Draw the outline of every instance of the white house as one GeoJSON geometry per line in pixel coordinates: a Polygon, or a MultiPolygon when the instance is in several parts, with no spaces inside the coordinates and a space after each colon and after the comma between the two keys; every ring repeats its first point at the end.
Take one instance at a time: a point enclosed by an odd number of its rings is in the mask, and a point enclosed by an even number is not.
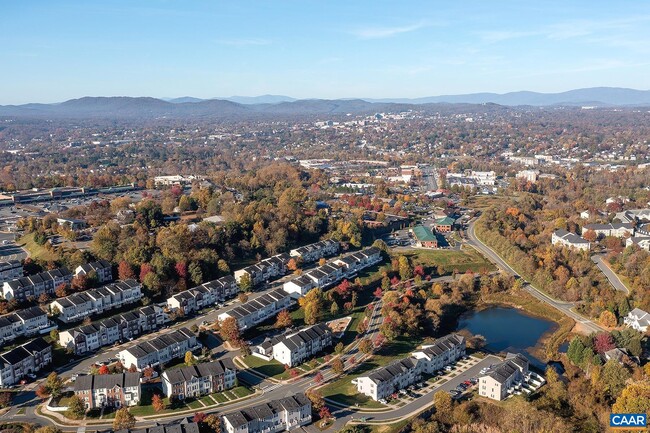
{"type": "Polygon", "coordinates": [[[634,225],[631,223],[611,223],[609,224],[587,224],[582,227],[582,233],[583,237],[587,231],[593,231],[600,237],[611,236],[620,238],[634,235],[634,225]]]}
{"type": "Polygon", "coordinates": [[[237,321],[240,330],[244,330],[252,327],[274,316],[280,311],[288,308],[296,302],[293,298],[281,289],[276,289],[272,291],[247,302],[219,315],[217,320],[222,321],[230,317],[234,317],[237,321]]]}
{"type": "Polygon", "coordinates": [[[39,337],[4,353],[0,354],[0,387],[5,387],[17,384],[23,378],[27,375],[36,373],[48,366],[52,361],[52,346],[47,343],[44,339],[39,337]]]}
{"type": "Polygon", "coordinates": [[[529,366],[529,362],[527,358],[520,354],[508,354],[505,360],[491,367],[484,375],[479,378],[479,395],[488,398],[500,401],[508,397],[515,385],[522,382],[528,373],[529,366]]]}
{"type": "Polygon", "coordinates": [[[420,359],[414,357],[410,357],[390,363],[386,366],[373,370],[367,375],[356,378],[353,381],[357,388],[357,392],[368,396],[376,401],[384,399],[396,392],[409,386],[421,380],[422,369],[424,364],[420,359]]]}
{"type": "Polygon", "coordinates": [[[312,406],[310,400],[302,393],[299,393],[277,400],[272,401],[226,414],[221,416],[223,429],[227,433],[276,433],[282,431],[289,431],[303,425],[311,424],[312,419],[312,406]]]}
{"type": "Polygon", "coordinates": [[[424,345],[421,350],[416,351],[412,353],[413,357],[422,361],[422,371],[431,374],[443,368],[449,364],[464,356],[466,352],[466,342],[464,337],[458,334],[451,334],[438,339],[432,345],[424,345]]]}
{"type": "Polygon", "coordinates": [[[282,253],[263,260],[253,265],[235,271],[234,276],[237,282],[240,283],[243,276],[248,275],[253,285],[254,286],[281,276],[285,274],[287,270],[286,267],[291,258],[288,254],[282,253]]]}
{"type": "Polygon", "coordinates": [[[193,351],[198,349],[202,346],[197,340],[195,334],[186,328],[179,328],[179,329],[159,336],[127,348],[119,352],[118,357],[126,368],[133,366],[139,371],[149,366],[162,365],[174,359],[183,357],[187,351],[193,351]]]}
{"type": "Polygon", "coordinates": [[[647,332],[650,326],[650,314],[638,308],[636,308],[631,311],[628,314],[624,319],[624,324],[627,326],[640,332],[647,332]]]}
{"type": "Polygon", "coordinates": [[[316,324],[295,332],[291,332],[274,338],[269,341],[264,342],[253,351],[254,354],[268,360],[272,358],[285,365],[292,367],[301,364],[323,350],[327,347],[332,345],[332,334],[330,329],[324,324],[316,324]]]}
{"type": "Polygon", "coordinates": [[[200,310],[204,308],[233,297],[239,292],[239,288],[236,283],[235,278],[229,275],[203,284],[176,294],[167,299],[167,305],[170,310],[176,310],[181,308],[187,314],[200,310]]]}
{"type": "Polygon", "coordinates": [[[36,274],[27,276],[4,282],[2,288],[2,295],[7,300],[15,299],[19,302],[24,302],[29,300],[36,299],[43,293],[50,295],[54,294],[56,288],[62,284],[68,284],[72,278],[70,271],[65,268],[53,269],[55,270],[46,271],[36,274]]]}
{"type": "Polygon", "coordinates": [[[288,281],[283,284],[283,290],[290,294],[296,295],[296,297],[301,297],[306,295],[309,291],[315,287],[314,280],[306,275],[301,275],[288,281]]]}
{"type": "Polygon", "coordinates": [[[559,245],[574,249],[581,250],[590,250],[590,242],[577,235],[562,229],[555,231],[552,235],[552,245],[559,245]]]}
{"type": "Polygon", "coordinates": [[[309,263],[317,261],[322,258],[336,254],[339,250],[339,242],[332,240],[325,240],[318,242],[294,249],[289,252],[290,256],[301,259],[305,263],[309,263]]]}

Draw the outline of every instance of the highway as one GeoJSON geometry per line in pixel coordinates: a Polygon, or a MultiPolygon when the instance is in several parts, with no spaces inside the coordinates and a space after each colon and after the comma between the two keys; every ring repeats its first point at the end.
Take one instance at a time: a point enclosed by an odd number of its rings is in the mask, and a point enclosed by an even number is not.
{"type": "MultiPolygon", "coordinates": [[[[537,299],[553,307],[580,324],[590,332],[600,332],[606,330],[594,322],[573,311],[575,303],[556,300],[522,279],[524,282],[523,288],[537,299]]],[[[493,250],[477,238],[474,228],[475,220],[469,223],[467,232],[468,238],[467,243],[475,248],[496,265],[500,269],[505,272],[520,278],[522,277],[493,250]]]]}

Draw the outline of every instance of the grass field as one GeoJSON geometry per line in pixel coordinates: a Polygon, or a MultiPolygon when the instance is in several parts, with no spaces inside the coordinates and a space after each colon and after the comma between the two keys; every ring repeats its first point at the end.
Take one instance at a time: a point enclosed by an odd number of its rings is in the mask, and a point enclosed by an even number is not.
{"type": "Polygon", "coordinates": [[[28,251],[30,257],[35,260],[50,261],[56,261],[62,259],[59,255],[46,249],[45,246],[39,245],[34,241],[34,233],[30,233],[20,238],[17,244],[22,247],[28,251]]]}
{"type": "Polygon", "coordinates": [[[485,259],[479,252],[472,248],[467,246],[460,250],[414,250],[402,253],[409,257],[414,265],[420,264],[427,268],[442,266],[448,272],[456,271],[463,273],[467,271],[478,272],[495,270],[494,265],[485,259]]]}
{"type": "Polygon", "coordinates": [[[343,376],[320,389],[324,397],[330,398],[341,403],[369,408],[382,408],[386,406],[373,400],[368,397],[357,393],[355,385],[350,381],[369,372],[369,371],[388,364],[393,361],[406,357],[411,351],[417,347],[419,341],[403,337],[385,345],[382,349],[369,360],[364,362],[355,370],[353,374],[343,376]]]}
{"type": "Polygon", "coordinates": [[[281,380],[285,379],[289,377],[289,375],[285,369],[284,365],[275,360],[267,361],[252,355],[244,357],[244,362],[251,368],[257,371],[261,374],[281,380]]]}

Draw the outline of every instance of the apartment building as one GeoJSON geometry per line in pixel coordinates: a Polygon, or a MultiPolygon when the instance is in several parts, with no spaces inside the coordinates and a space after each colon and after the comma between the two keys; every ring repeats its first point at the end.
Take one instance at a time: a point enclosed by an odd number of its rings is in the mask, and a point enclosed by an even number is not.
{"type": "Polygon", "coordinates": [[[95,272],[97,279],[100,284],[111,282],[113,279],[112,270],[112,266],[109,261],[103,260],[88,263],[78,266],[75,270],[75,276],[85,275],[89,275],[91,272],[95,272]]]}
{"type": "Polygon", "coordinates": [[[223,429],[228,433],[275,433],[281,431],[287,431],[311,423],[312,419],[311,413],[312,409],[310,400],[301,392],[292,396],[229,413],[222,416],[222,421],[223,429]]]}
{"type": "Polygon", "coordinates": [[[162,385],[165,396],[170,397],[175,397],[182,400],[189,397],[197,397],[223,391],[235,387],[237,383],[236,375],[237,371],[235,366],[231,358],[225,358],[221,360],[205,363],[201,363],[193,366],[169,369],[164,371],[162,375],[162,385]]]}
{"type": "Polygon", "coordinates": [[[206,307],[213,305],[218,302],[222,302],[233,297],[239,292],[239,288],[234,277],[229,275],[203,284],[176,294],[167,299],[167,305],[170,310],[182,309],[186,315],[200,310],[206,307]]]}
{"type": "Polygon", "coordinates": [[[288,254],[282,253],[263,260],[255,264],[236,271],[234,273],[234,277],[239,284],[244,274],[249,276],[253,286],[266,282],[284,275],[287,271],[286,266],[291,258],[288,254]]]}
{"type": "Polygon", "coordinates": [[[52,361],[52,348],[44,339],[39,337],[4,353],[0,354],[0,387],[5,387],[17,384],[23,378],[29,374],[35,374],[49,365],[52,361]]]}
{"type": "Polygon", "coordinates": [[[529,362],[527,358],[520,354],[515,354],[509,353],[505,360],[491,367],[484,375],[479,378],[479,395],[488,398],[500,401],[508,397],[515,385],[523,381],[525,376],[528,374],[529,362]]]}
{"type": "Polygon", "coordinates": [[[590,242],[577,235],[562,229],[555,231],[552,235],[552,245],[559,245],[570,248],[580,250],[584,250],[588,251],[590,248],[590,242]]]}
{"type": "Polygon", "coordinates": [[[130,304],[137,302],[143,297],[142,289],[142,285],[133,279],[128,279],[101,287],[70,295],[66,297],[57,299],[51,303],[49,308],[52,313],[57,315],[58,319],[66,323],[81,321],[86,317],[98,314],[130,304]]]}
{"type": "Polygon", "coordinates": [[[101,347],[130,340],[136,337],[153,331],[159,328],[168,320],[162,309],[154,305],[150,305],[131,312],[118,315],[86,325],[59,332],[59,344],[71,350],[78,355],[97,350],[101,347]]]}
{"type": "Polygon", "coordinates": [[[162,365],[174,359],[183,357],[187,351],[194,351],[200,349],[202,345],[196,340],[196,335],[188,329],[183,327],[179,329],[142,342],[127,348],[119,352],[118,358],[122,360],[123,365],[128,368],[135,366],[139,371],[149,366],[153,366],[162,365]]]}
{"type": "Polygon", "coordinates": [[[52,325],[48,318],[46,313],[38,307],[35,306],[8,314],[0,317],[0,345],[19,337],[36,335],[41,330],[51,327],[52,325]]]}
{"type": "Polygon", "coordinates": [[[413,357],[409,357],[391,363],[386,366],[373,370],[367,375],[356,378],[353,382],[357,387],[357,392],[368,396],[376,401],[385,399],[401,389],[403,389],[421,380],[421,376],[424,363],[417,358],[413,357]]]}
{"type": "Polygon", "coordinates": [[[611,223],[609,224],[587,224],[582,227],[582,233],[583,237],[587,231],[593,231],[600,237],[604,237],[609,236],[622,238],[628,236],[634,236],[634,225],[631,223],[611,223]]]}
{"type": "Polygon", "coordinates": [[[2,295],[7,300],[15,299],[19,302],[23,302],[37,299],[41,294],[45,293],[49,295],[53,295],[55,290],[60,284],[69,284],[73,276],[67,268],[60,268],[54,270],[46,271],[33,275],[27,276],[4,282],[2,288],[2,295]]]}
{"type": "Polygon", "coordinates": [[[288,308],[296,302],[283,289],[275,289],[275,290],[249,301],[234,308],[229,311],[219,314],[218,320],[222,321],[230,317],[236,318],[240,330],[244,330],[252,327],[274,316],[280,311],[288,308]]]}
{"type": "Polygon", "coordinates": [[[382,261],[381,251],[375,247],[371,247],[345,255],[335,260],[334,263],[343,266],[344,270],[344,277],[350,277],[356,274],[357,272],[382,261]]]}
{"type": "Polygon", "coordinates": [[[87,410],[101,408],[117,408],[137,405],[140,401],[141,396],[140,373],[129,373],[98,375],[82,375],[77,377],[74,384],[74,392],[84,403],[87,410]]]}
{"type": "Polygon", "coordinates": [[[422,371],[428,374],[432,374],[437,371],[443,368],[447,365],[465,356],[466,350],[466,342],[464,337],[458,334],[451,334],[438,339],[432,345],[424,345],[421,350],[413,352],[412,356],[422,362],[422,371]]]}
{"type": "Polygon", "coordinates": [[[146,428],[128,429],[119,430],[115,431],[111,430],[104,431],[103,433],[200,433],[200,431],[198,423],[188,421],[188,418],[183,418],[182,420],[178,420],[170,423],[161,425],[157,423],[155,426],[146,428]]]}
{"type": "Polygon", "coordinates": [[[339,249],[339,242],[332,240],[325,240],[318,242],[294,249],[290,251],[289,256],[300,259],[304,263],[312,263],[324,257],[332,256],[338,253],[339,249]]]}
{"type": "Polygon", "coordinates": [[[23,276],[23,267],[20,261],[16,260],[11,260],[9,261],[0,261],[0,283],[13,280],[19,278],[23,276]]]}

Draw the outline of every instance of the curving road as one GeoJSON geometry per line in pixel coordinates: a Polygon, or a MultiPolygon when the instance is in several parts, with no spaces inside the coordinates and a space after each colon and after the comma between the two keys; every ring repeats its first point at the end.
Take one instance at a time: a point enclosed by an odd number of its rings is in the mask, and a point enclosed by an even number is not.
{"type": "MultiPolygon", "coordinates": [[[[591,332],[600,332],[606,330],[594,322],[573,311],[575,303],[556,300],[522,279],[524,282],[523,288],[537,299],[553,307],[580,324],[585,328],[591,332]]],[[[477,238],[474,229],[475,219],[469,223],[467,232],[468,238],[467,243],[478,250],[503,271],[520,278],[522,277],[493,250],[477,238]]]]}
{"type": "Polygon", "coordinates": [[[603,254],[593,254],[591,259],[601,271],[615,290],[623,292],[626,294],[629,294],[629,290],[616,274],[611,269],[603,260],[604,256],[603,254]]]}

